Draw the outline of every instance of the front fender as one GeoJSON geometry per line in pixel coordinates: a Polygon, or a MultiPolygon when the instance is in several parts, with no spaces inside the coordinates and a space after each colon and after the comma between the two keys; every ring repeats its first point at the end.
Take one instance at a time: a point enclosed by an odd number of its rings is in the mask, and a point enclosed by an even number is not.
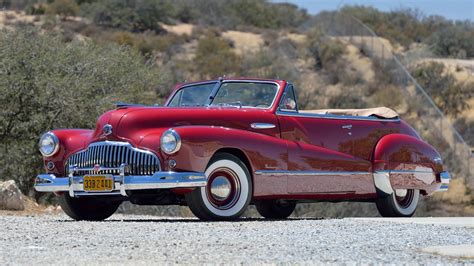
{"type": "Polygon", "coordinates": [[[222,127],[208,126],[186,126],[174,128],[181,138],[182,142],[181,148],[176,154],[168,155],[162,153],[165,163],[171,159],[176,160],[177,164],[176,168],[185,171],[193,171],[204,172],[210,160],[215,153],[221,149],[225,148],[238,149],[246,156],[252,169],[248,169],[252,171],[274,169],[287,169],[287,144],[285,140],[278,138],[250,131],[222,127]]]}
{"type": "Polygon", "coordinates": [[[57,153],[52,156],[46,157],[43,158],[44,163],[51,161],[55,164],[55,168],[47,173],[63,175],[64,173],[64,161],[69,155],[78,151],[84,149],[88,142],[91,138],[93,134],[93,130],[81,129],[60,129],[51,131],[53,133],[58,137],[59,141],[60,147],[57,153]]]}
{"type": "Polygon", "coordinates": [[[373,156],[374,173],[384,173],[389,177],[390,183],[393,189],[419,189],[428,194],[438,189],[440,185],[439,175],[443,170],[439,153],[429,144],[415,137],[402,134],[389,134],[380,139],[375,148],[373,156]]]}

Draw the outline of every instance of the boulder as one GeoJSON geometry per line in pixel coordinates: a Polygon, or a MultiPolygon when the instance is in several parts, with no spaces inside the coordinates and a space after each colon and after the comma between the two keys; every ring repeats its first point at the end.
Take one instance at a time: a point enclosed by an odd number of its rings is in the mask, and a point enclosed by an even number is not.
{"type": "Polygon", "coordinates": [[[23,198],[23,196],[21,192],[17,186],[14,180],[10,180],[6,181],[0,181],[0,210],[24,210],[25,208],[23,198]]]}

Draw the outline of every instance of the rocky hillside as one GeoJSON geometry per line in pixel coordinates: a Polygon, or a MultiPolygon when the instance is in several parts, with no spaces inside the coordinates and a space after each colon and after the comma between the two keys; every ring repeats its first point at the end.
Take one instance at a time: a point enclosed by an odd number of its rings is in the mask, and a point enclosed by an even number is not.
{"type": "MultiPolygon", "coordinates": [[[[0,103],[6,107],[0,119],[0,143],[3,151],[0,155],[0,178],[15,179],[22,192],[40,201],[52,200],[32,191],[32,177],[41,170],[40,156],[36,149],[37,135],[51,128],[72,127],[93,127],[97,116],[118,101],[147,103],[162,103],[173,84],[185,81],[214,78],[219,76],[277,78],[291,80],[297,85],[300,108],[359,108],[379,106],[390,106],[413,124],[420,120],[391,76],[391,70],[369,55],[357,42],[373,42],[364,35],[356,38],[327,36],[321,29],[320,23],[327,13],[312,16],[295,6],[287,4],[273,4],[264,0],[254,1],[235,0],[226,5],[214,0],[192,1],[125,1],[121,0],[91,1],[58,0],[52,1],[33,1],[24,0],[13,3],[0,1],[6,10],[0,12],[0,65],[16,70],[9,74],[0,71],[0,103]]],[[[419,17],[408,9],[386,13],[367,7],[346,7],[340,11],[356,16],[375,30],[380,37],[375,41],[383,44],[384,50],[373,50],[386,55],[395,54],[403,60],[470,145],[474,147],[474,66],[474,28],[471,22],[455,23],[439,17],[419,17]],[[451,39],[450,43],[441,42],[447,38],[451,39]]],[[[472,213],[472,196],[460,178],[451,191],[426,201],[420,213],[424,215],[438,214],[440,201],[447,202],[442,209],[443,214],[461,214],[472,213]]],[[[343,203],[334,208],[323,206],[301,206],[298,215],[370,215],[376,214],[372,207],[346,208],[343,203]]]]}

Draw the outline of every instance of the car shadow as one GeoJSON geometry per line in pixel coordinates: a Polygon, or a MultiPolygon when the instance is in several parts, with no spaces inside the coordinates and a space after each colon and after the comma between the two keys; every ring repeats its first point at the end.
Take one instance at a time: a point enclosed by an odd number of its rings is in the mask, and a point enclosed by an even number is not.
{"type": "MultiPolygon", "coordinates": [[[[293,221],[305,221],[324,220],[328,218],[318,217],[296,218],[298,217],[283,219],[276,219],[254,218],[241,218],[236,220],[230,221],[202,221],[196,218],[175,218],[171,217],[167,218],[158,217],[156,218],[134,219],[135,218],[129,219],[113,219],[113,216],[112,219],[108,219],[103,221],[98,222],[109,223],[117,222],[126,223],[186,223],[214,223],[218,222],[229,223],[255,222],[270,222],[293,221]]],[[[60,219],[55,221],[63,223],[72,222],[76,222],[78,221],[67,219],[60,219]]]]}

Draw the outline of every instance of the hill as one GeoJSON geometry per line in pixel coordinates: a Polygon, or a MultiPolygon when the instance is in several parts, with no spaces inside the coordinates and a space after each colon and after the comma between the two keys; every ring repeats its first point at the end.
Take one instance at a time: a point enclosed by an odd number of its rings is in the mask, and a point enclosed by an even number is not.
{"type": "MultiPolygon", "coordinates": [[[[6,179],[15,178],[23,191],[41,201],[51,200],[31,191],[32,176],[41,169],[40,157],[36,149],[37,135],[51,128],[66,127],[93,127],[97,116],[111,107],[114,101],[129,101],[149,104],[162,103],[173,84],[185,81],[230,76],[244,76],[268,78],[282,78],[293,81],[298,88],[300,105],[304,108],[360,108],[384,105],[395,109],[406,119],[417,127],[429,142],[442,149],[447,144],[430,138],[433,130],[421,124],[418,109],[402,90],[390,67],[376,58],[396,55],[405,61],[413,75],[417,77],[442,111],[457,128],[470,145],[474,147],[474,98],[473,62],[474,28],[471,22],[454,22],[438,17],[423,17],[408,9],[385,13],[369,7],[345,7],[340,12],[357,18],[374,29],[380,37],[375,38],[364,35],[338,36],[323,31],[323,24],[330,11],[313,16],[291,4],[276,4],[261,0],[257,1],[233,0],[226,5],[216,0],[190,1],[185,0],[171,1],[78,0],[32,1],[11,1],[0,2],[8,10],[0,11],[0,43],[2,47],[1,64],[15,70],[14,75],[1,74],[0,101],[6,107],[0,120],[1,147],[5,152],[0,155],[0,178],[6,179]],[[371,55],[363,45],[375,42],[384,46],[372,46],[371,55]]],[[[448,203],[441,214],[472,214],[472,197],[460,174],[451,191],[427,201],[419,214],[426,215],[439,214],[435,207],[443,200],[448,203]]],[[[336,208],[300,207],[297,213],[302,216],[319,212],[323,215],[375,215],[373,209],[362,207],[351,210],[341,204],[336,208]]]]}

